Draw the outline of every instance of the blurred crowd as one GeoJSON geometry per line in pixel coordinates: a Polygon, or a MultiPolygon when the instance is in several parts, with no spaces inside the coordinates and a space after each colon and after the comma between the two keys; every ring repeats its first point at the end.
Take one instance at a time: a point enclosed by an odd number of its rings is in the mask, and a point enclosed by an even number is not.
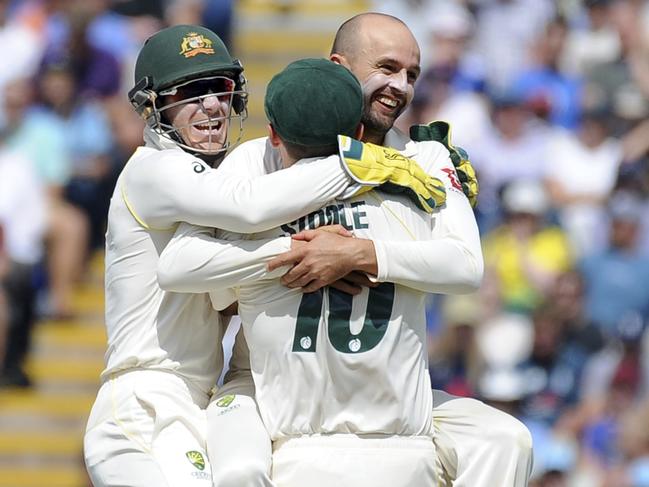
{"type": "Polygon", "coordinates": [[[441,118],[453,123],[453,141],[467,150],[476,169],[481,188],[477,210],[487,271],[479,295],[431,299],[430,312],[430,370],[433,386],[456,394],[474,396],[514,414],[532,430],[535,452],[534,486],[603,487],[649,487],[649,178],[649,2],[641,0],[456,0],[374,1],[376,9],[400,17],[410,25],[422,46],[423,73],[418,82],[412,109],[399,120],[401,127],[441,118]]]}
{"type": "MultiPolygon", "coordinates": [[[[475,296],[431,297],[429,312],[431,378],[434,386],[454,394],[475,396],[517,416],[532,430],[535,446],[534,487],[649,487],[649,126],[649,2],[642,0],[373,0],[371,8],[401,17],[416,34],[422,49],[422,72],[411,109],[398,120],[402,128],[440,118],[452,122],[454,142],[468,150],[482,187],[476,211],[483,239],[486,271],[483,289],[475,296]]],[[[0,386],[30,384],[23,367],[32,325],[37,316],[66,320],[74,313],[70,294],[84,274],[91,252],[102,247],[107,207],[117,174],[141,139],[142,124],[126,101],[135,56],[144,39],[166,24],[197,23],[211,27],[230,45],[233,1],[227,0],[0,0],[0,186],[0,386]]],[[[292,2],[276,1],[281,8],[292,2]]]]}

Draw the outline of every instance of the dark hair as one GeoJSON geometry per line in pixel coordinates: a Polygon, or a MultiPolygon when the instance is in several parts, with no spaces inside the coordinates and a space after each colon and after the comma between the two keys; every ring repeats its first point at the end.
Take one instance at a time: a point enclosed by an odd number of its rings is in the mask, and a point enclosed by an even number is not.
{"type": "Polygon", "coordinates": [[[313,146],[306,146],[287,142],[282,140],[283,145],[284,145],[289,156],[296,160],[315,157],[324,157],[338,153],[338,147],[337,143],[333,144],[313,146]]]}

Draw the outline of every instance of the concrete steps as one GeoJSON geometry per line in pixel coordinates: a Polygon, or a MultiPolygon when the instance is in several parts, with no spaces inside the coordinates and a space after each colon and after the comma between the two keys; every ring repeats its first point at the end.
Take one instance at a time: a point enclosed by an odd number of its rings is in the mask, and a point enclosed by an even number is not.
{"type": "Polygon", "coordinates": [[[103,320],[103,256],[97,255],[91,263],[87,282],[76,289],[72,304],[79,318],[63,322],[41,321],[35,326],[32,351],[26,365],[26,371],[35,384],[31,389],[0,389],[0,487],[90,487],[82,460],[82,441],[85,424],[99,384],[99,374],[103,368],[103,358],[106,342],[103,320]]]}

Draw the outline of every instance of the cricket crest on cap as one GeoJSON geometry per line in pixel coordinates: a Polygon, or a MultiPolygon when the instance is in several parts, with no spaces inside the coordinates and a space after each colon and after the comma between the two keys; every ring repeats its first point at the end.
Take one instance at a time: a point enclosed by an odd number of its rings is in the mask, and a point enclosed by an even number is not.
{"type": "Polygon", "coordinates": [[[215,52],[212,46],[212,41],[201,34],[194,32],[189,32],[183,39],[181,43],[181,50],[179,54],[183,54],[185,58],[193,57],[199,54],[214,54],[215,52]]]}

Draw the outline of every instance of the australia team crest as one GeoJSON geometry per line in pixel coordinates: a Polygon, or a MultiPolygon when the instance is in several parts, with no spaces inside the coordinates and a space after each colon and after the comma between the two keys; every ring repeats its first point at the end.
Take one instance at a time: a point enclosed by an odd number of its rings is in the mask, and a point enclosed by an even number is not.
{"type": "Polygon", "coordinates": [[[212,46],[212,41],[201,34],[194,32],[190,32],[182,40],[180,54],[187,58],[193,57],[199,54],[214,54],[214,50],[212,46]]]}

